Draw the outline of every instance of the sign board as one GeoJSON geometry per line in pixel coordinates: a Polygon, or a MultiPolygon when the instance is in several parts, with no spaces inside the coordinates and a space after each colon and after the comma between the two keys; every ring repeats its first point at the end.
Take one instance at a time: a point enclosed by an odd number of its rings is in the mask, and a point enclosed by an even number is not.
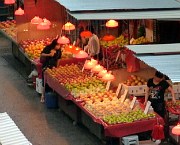
{"type": "Polygon", "coordinates": [[[151,106],[151,102],[149,100],[146,104],[146,106],[144,112],[146,114],[147,114],[150,107],[151,106]]]}
{"type": "Polygon", "coordinates": [[[108,91],[110,87],[111,81],[108,81],[106,87],[107,92],[108,91]]]}
{"type": "Polygon", "coordinates": [[[136,101],[137,97],[133,97],[133,100],[131,102],[130,107],[132,110],[134,106],[136,101]]]}
{"type": "Polygon", "coordinates": [[[120,82],[116,91],[116,96],[118,96],[119,95],[122,84],[120,82]]]}
{"type": "Polygon", "coordinates": [[[124,102],[128,93],[128,90],[125,90],[123,95],[121,97],[121,102],[124,102]]]}

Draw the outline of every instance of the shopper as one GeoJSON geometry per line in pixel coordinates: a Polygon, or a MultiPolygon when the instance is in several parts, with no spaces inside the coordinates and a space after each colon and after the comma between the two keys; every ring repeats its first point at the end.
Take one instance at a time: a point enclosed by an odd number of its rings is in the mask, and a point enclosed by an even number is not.
{"type": "Polygon", "coordinates": [[[89,56],[94,58],[95,59],[99,59],[100,49],[100,44],[98,36],[94,33],[94,29],[92,26],[90,30],[92,32],[92,36],[89,37],[89,39],[88,43],[84,48],[84,49],[89,55],[89,56]]]}
{"type": "Polygon", "coordinates": [[[57,67],[59,64],[59,59],[60,59],[62,54],[61,49],[61,45],[57,43],[57,39],[54,39],[51,44],[46,46],[41,53],[41,57],[44,57],[42,63],[42,86],[43,88],[41,98],[41,102],[44,102],[44,95],[45,91],[44,86],[45,88],[44,79],[44,71],[48,68],[52,69],[53,67],[57,67]]]}
{"type": "Polygon", "coordinates": [[[161,72],[157,71],[156,70],[154,77],[149,79],[147,83],[147,87],[145,96],[145,100],[144,104],[146,105],[146,104],[148,100],[150,101],[153,108],[156,113],[160,115],[160,116],[164,118],[165,112],[165,108],[164,95],[167,88],[171,93],[173,102],[176,102],[173,89],[172,88],[169,83],[165,80],[164,81],[164,76],[161,72]]]}

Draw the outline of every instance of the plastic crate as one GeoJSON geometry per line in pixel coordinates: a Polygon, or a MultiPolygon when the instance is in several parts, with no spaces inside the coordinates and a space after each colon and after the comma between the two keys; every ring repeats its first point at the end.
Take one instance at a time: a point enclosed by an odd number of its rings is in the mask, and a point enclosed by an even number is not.
{"type": "Polygon", "coordinates": [[[146,91],[146,87],[148,87],[146,85],[134,86],[128,86],[124,84],[122,84],[122,88],[121,91],[123,91],[127,89],[129,94],[131,95],[138,96],[144,96],[146,91]]]}

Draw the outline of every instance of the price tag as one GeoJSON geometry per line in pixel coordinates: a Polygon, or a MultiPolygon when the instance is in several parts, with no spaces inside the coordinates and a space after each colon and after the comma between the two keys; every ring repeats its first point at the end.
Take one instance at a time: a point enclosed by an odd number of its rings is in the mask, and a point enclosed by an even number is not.
{"type": "Polygon", "coordinates": [[[108,91],[110,87],[111,81],[108,81],[106,87],[107,92],[108,91]]]}
{"type": "Polygon", "coordinates": [[[121,102],[124,102],[128,93],[128,90],[125,90],[123,95],[121,97],[121,102]]]}
{"type": "Polygon", "coordinates": [[[133,100],[131,102],[130,107],[132,110],[134,106],[136,101],[137,97],[133,97],[133,100]]]}
{"type": "Polygon", "coordinates": [[[84,67],[83,65],[82,72],[84,71],[84,67]]]}
{"type": "Polygon", "coordinates": [[[120,82],[116,91],[116,96],[118,96],[122,85],[121,84],[120,82]]]}
{"type": "Polygon", "coordinates": [[[148,101],[145,108],[144,113],[147,114],[149,109],[151,105],[151,103],[152,102],[148,101]]]}
{"type": "Polygon", "coordinates": [[[120,51],[118,51],[115,62],[117,62],[120,55],[120,51]]]}

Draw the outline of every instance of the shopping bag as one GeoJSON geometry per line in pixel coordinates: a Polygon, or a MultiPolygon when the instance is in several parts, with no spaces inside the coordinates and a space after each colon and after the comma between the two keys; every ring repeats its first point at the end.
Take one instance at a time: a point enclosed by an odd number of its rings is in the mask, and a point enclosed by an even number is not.
{"type": "Polygon", "coordinates": [[[153,139],[157,140],[161,140],[165,138],[164,133],[164,126],[159,123],[159,119],[157,117],[157,121],[153,128],[152,133],[151,135],[153,139]]]}

